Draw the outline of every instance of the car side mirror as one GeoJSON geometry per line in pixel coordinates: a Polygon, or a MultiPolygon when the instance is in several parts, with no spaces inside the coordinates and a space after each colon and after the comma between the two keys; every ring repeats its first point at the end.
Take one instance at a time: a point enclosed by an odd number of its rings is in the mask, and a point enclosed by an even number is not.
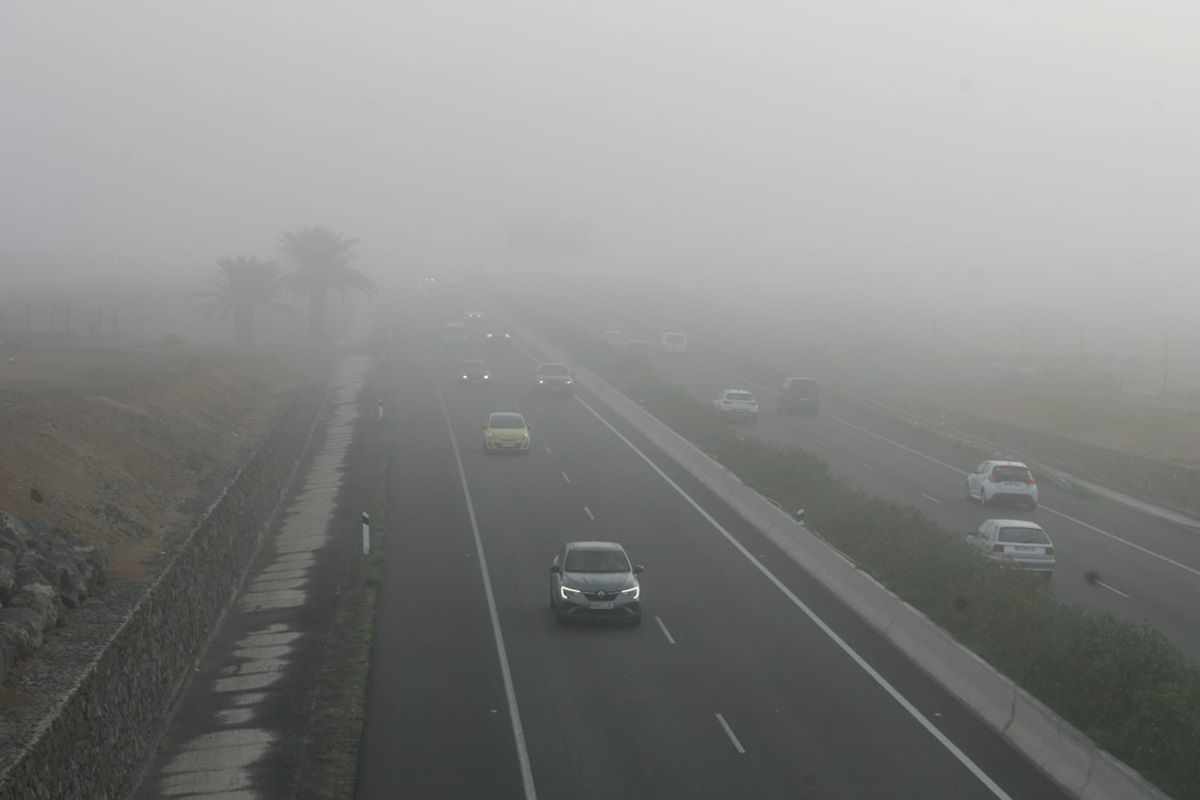
{"type": "Polygon", "coordinates": [[[550,572],[554,574],[561,574],[561,567],[555,563],[550,566],[550,572]]]}
{"type": "Polygon", "coordinates": [[[635,565],[633,568],[633,572],[636,574],[643,572],[645,566],[641,565],[635,565]]]}

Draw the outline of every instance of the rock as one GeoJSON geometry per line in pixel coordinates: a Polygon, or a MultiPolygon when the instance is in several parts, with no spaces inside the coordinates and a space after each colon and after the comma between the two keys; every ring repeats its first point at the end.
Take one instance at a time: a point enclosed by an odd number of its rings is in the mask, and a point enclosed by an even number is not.
{"type": "Polygon", "coordinates": [[[4,681],[8,673],[22,655],[19,644],[13,639],[2,629],[0,629],[0,684],[4,681]]]}
{"type": "Polygon", "coordinates": [[[43,573],[67,608],[75,608],[87,596],[88,586],[82,574],[74,562],[68,556],[54,556],[43,573]]]}
{"type": "Polygon", "coordinates": [[[22,657],[40,648],[43,643],[42,621],[37,612],[28,608],[6,608],[0,610],[0,636],[6,636],[8,640],[17,646],[18,654],[22,657]]]}
{"type": "Polygon", "coordinates": [[[6,604],[15,586],[16,578],[16,567],[17,561],[15,553],[9,550],[0,548],[0,605],[6,604]]]}
{"type": "Polygon", "coordinates": [[[87,571],[89,566],[93,574],[89,579],[89,586],[103,582],[108,570],[108,561],[104,552],[96,547],[89,545],[85,546],[76,546],[72,548],[82,570],[87,571]]]}
{"type": "Polygon", "coordinates": [[[15,574],[15,588],[18,589],[30,584],[45,584],[49,587],[50,583],[40,570],[26,563],[22,563],[17,568],[15,574]]]}
{"type": "Polygon", "coordinates": [[[10,607],[30,609],[38,615],[38,626],[42,632],[52,629],[58,624],[62,616],[62,604],[56,591],[50,586],[44,582],[32,582],[21,586],[12,595],[10,599],[10,607]]]}

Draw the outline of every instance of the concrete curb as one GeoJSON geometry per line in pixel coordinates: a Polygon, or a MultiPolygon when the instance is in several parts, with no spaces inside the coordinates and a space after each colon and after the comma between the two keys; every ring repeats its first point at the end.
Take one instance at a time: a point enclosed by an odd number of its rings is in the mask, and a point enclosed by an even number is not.
{"type": "MultiPolygon", "coordinates": [[[[744,484],[727,470],[640,406],[588,370],[576,368],[577,382],[723,501],[896,646],[903,653],[1074,797],[1089,800],[1170,800],[1143,777],[1095,745],[1091,740],[891,591],[845,560],[837,551],[744,484]]],[[[569,363],[571,359],[523,325],[513,323],[520,335],[551,357],[569,363]]]]}

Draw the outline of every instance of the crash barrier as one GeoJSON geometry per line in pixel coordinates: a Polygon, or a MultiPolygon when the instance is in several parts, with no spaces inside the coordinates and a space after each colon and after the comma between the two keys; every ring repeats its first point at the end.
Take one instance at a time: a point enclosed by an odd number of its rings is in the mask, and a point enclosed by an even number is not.
{"type": "MultiPolygon", "coordinates": [[[[1081,800],[1170,800],[1157,787],[1095,744],[1089,738],[966,647],[930,619],[855,566],[830,546],[636,403],[590,371],[576,367],[577,383],[730,507],[890,641],[897,648],[1065,790],[1081,800]]],[[[513,327],[519,335],[553,359],[569,363],[571,359],[526,326],[514,321],[513,327]]]]}

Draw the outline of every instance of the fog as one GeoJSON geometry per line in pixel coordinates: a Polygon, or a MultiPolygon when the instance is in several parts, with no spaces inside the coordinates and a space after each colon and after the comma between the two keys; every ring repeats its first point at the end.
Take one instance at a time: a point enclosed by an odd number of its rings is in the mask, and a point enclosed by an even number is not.
{"type": "Polygon", "coordinates": [[[0,8],[0,175],[0,303],[61,291],[186,294],[223,256],[240,253],[278,259],[278,235],[309,223],[361,238],[362,265],[378,278],[479,268],[525,281],[585,276],[635,286],[644,281],[726,301],[732,317],[768,308],[851,328],[869,320],[918,339],[935,318],[943,348],[966,347],[998,318],[1031,318],[1038,350],[1073,351],[1083,338],[1100,352],[1155,354],[1168,333],[1179,355],[1200,355],[1200,102],[1200,8],[1195,3],[1035,0],[1000,3],[892,2],[689,2],[164,3],[111,0],[105,3],[9,3],[0,8]]]}

